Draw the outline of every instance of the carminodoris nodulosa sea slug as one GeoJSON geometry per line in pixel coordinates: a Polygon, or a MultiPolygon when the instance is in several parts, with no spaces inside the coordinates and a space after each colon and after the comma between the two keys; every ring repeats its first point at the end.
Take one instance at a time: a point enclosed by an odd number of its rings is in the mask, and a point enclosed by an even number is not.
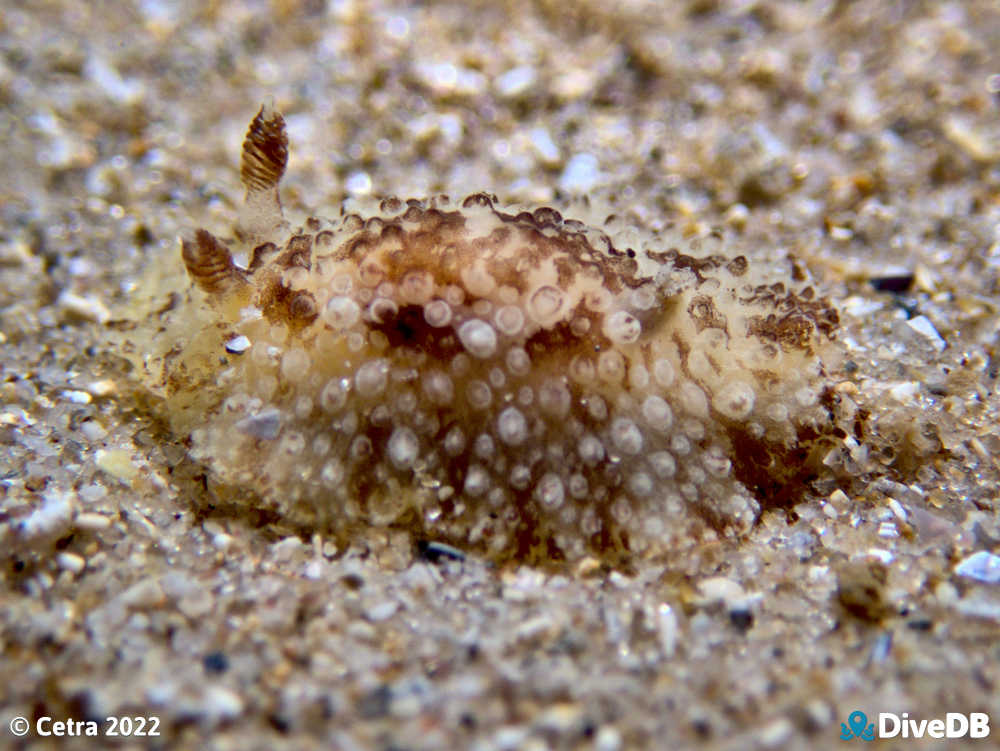
{"type": "Polygon", "coordinates": [[[504,559],[533,560],[662,553],[720,535],[737,535],[749,529],[762,508],[797,496],[840,431],[832,422],[823,361],[839,319],[797,270],[790,276],[757,269],[747,259],[660,247],[652,235],[639,247],[616,247],[615,237],[551,209],[506,209],[488,194],[372,202],[368,212],[347,202],[336,219],[308,218],[300,228],[287,223],[277,193],[289,152],[283,117],[266,105],[251,123],[243,148],[241,177],[247,193],[233,240],[222,240],[202,229],[182,241],[182,258],[192,285],[124,334],[124,348],[178,436],[190,436],[191,455],[209,468],[215,482],[304,524],[345,536],[363,525],[393,525],[504,559]],[[235,263],[232,249],[246,255],[245,267],[235,263]]]}

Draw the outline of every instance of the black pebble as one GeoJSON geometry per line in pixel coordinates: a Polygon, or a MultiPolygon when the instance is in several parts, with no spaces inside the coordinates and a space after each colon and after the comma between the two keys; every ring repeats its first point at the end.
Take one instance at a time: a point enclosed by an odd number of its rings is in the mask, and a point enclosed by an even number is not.
{"type": "Polygon", "coordinates": [[[914,274],[893,275],[873,278],[868,281],[876,291],[895,293],[903,293],[909,290],[914,280],[914,274]]]}
{"type": "Polygon", "coordinates": [[[438,542],[423,540],[418,540],[417,545],[418,551],[421,557],[430,562],[435,563],[439,562],[444,559],[460,561],[465,560],[465,554],[456,548],[446,544],[438,542]]]}
{"type": "Polygon", "coordinates": [[[730,623],[739,630],[745,632],[753,625],[753,615],[749,610],[737,609],[729,612],[730,623]]]}
{"type": "Polygon", "coordinates": [[[203,664],[207,672],[219,674],[223,673],[229,668],[229,662],[227,656],[222,652],[217,651],[205,655],[203,659],[203,664]]]}

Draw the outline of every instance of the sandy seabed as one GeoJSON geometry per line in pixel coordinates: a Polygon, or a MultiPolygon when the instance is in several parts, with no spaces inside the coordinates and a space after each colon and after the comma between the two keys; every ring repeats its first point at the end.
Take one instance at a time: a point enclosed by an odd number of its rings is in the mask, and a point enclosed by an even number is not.
{"type": "MultiPolygon", "coordinates": [[[[109,738],[40,738],[37,719],[95,721],[103,735],[109,717],[156,717],[159,736],[117,740],[119,747],[239,749],[833,748],[854,710],[934,720],[950,712],[985,712],[1000,724],[1000,530],[997,347],[1000,324],[1000,11],[993,2],[784,2],[462,3],[306,2],[175,4],[151,0],[138,4],[31,3],[0,9],[0,94],[5,166],[0,181],[0,434],[5,448],[0,473],[0,746],[104,748],[109,738]],[[236,161],[246,124],[269,95],[286,115],[293,152],[282,196],[289,212],[321,212],[350,194],[455,195],[486,189],[507,201],[559,205],[584,194],[644,226],[718,227],[763,256],[796,255],[839,308],[848,367],[839,389],[870,411],[870,429],[829,459],[850,483],[817,482],[796,507],[768,510],[745,539],[707,545],[680,561],[642,561],[620,571],[593,561],[559,570],[506,566],[417,543],[401,530],[373,529],[342,546],[244,506],[215,507],[204,472],[165,431],[107,343],[107,329],[154,257],[179,256],[178,236],[198,226],[226,234],[242,197],[236,161]],[[30,721],[23,739],[7,730],[18,716],[30,721]]],[[[946,741],[897,739],[900,748],[940,747],[946,741]]]]}

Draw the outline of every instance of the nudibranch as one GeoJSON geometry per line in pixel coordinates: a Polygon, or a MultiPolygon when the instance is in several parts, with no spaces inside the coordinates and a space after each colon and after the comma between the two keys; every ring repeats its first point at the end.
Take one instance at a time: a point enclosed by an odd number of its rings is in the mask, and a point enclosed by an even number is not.
{"type": "Polygon", "coordinates": [[[251,123],[243,146],[241,172],[246,197],[231,240],[200,230],[182,240],[181,256],[190,282],[125,336],[125,349],[176,435],[188,438],[192,457],[207,466],[216,485],[314,528],[345,536],[365,525],[389,525],[504,559],[536,561],[665,554],[694,542],[745,533],[764,507],[788,502],[802,490],[837,437],[824,361],[839,320],[833,305],[819,296],[796,264],[791,273],[757,269],[744,255],[699,254],[697,241],[673,248],[652,234],[626,247],[611,232],[568,218],[553,208],[511,209],[484,193],[451,199],[347,201],[335,219],[307,218],[300,227],[287,222],[277,192],[289,155],[282,114],[266,104],[251,123]]]}

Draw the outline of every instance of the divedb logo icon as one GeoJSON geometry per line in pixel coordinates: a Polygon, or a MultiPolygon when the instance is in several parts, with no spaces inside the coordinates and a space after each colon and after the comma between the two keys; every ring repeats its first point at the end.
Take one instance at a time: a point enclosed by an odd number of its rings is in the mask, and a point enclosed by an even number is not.
{"type": "Polygon", "coordinates": [[[875,724],[868,724],[867,717],[864,712],[856,710],[850,714],[846,724],[841,722],[841,740],[848,740],[859,738],[866,741],[874,740],[875,724]]]}
{"type": "Polygon", "coordinates": [[[965,713],[949,712],[942,718],[916,720],[909,717],[909,713],[898,714],[885,712],[878,714],[877,723],[869,723],[867,715],[859,709],[849,715],[846,723],[841,723],[840,738],[844,741],[858,739],[869,741],[879,738],[962,738],[967,737],[976,739],[989,737],[990,731],[988,714],[979,712],[965,713]]]}

